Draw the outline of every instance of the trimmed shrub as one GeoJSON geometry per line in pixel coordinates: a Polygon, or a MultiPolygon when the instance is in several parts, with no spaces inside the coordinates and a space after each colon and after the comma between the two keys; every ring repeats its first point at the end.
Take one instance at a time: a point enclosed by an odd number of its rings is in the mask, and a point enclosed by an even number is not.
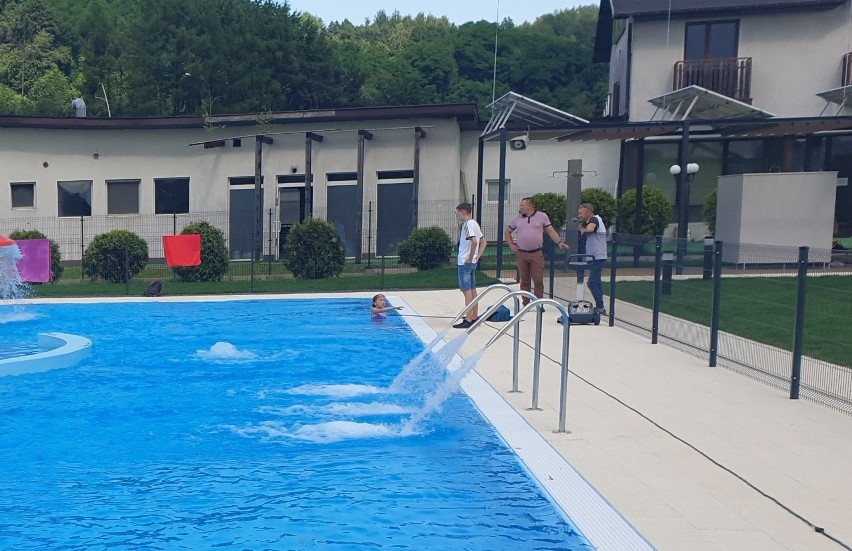
{"type": "Polygon", "coordinates": [[[229,270],[229,255],[225,243],[225,238],[222,231],[207,222],[202,221],[188,224],[181,230],[181,235],[194,234],[201,234],[201,262],[200,266],[172,268],[176,276],[187,282],[214,281],[221,281],[224,275],[229,270]]]}
{"type": "Polygon", "coordinates": [[[115,230],[103,234],[97,235],[85,249],[82,262],[83,273],[89,276],[94,280],[99,277],[113,283],[126,282],[142,271],[148,262],[148,247],[146,242],[134,233],[126,230],[115,230]]]}
{"type": "Polygon", "coordinates": [[[709,233],[715,236],[717,209],[718,196],[717,189],[714,189],[706,198],[702,208],[702,213],[704,220],[708,227],[709,233]]]}
{"type": "MultiPolygon", "coordinates": [[[[61,263],[61,255],[59,246],[54,240],[49,239],[50,244],[51,270],[51,280],[54,282],[60,279],[64,268],[61,263]]],[[[15,230],[8,235],[9,239],[16,240],[44,239],[48,238],[44,234],[37,230],[15,230]]]]}
{"type": "Polygon", "coordinates": [[[291,228],[287,237],[283,264],[296,278],[311,279],[321,279],[339,275],[343,270],[345,263],[345,252],[344,247],[334,228],[329,222],[315,218],[308,218],[304,222],[295,225],[291,228]]]}
{"type": "Polygon", "coordinates": [[[617,211],[617,205],[615,197],[608,191],[598,188],[588,188],[581,191],[581,203],[588,203],[594,206],[595,213],[601,217],[607,229],[615,222],[617,211]]]}
{"type": "Polygon", "coordinates": [[[662,235],[671,217],[673,208],[671,203],[663,191],[658,188],[648,186],[643,188],[642,214],[643,222],[641,227],[637,229],[635,220],[636,204],[636,189],[630,189],[624,193],[617,203],[617,229],[619,233],[638,235],[662,235]]]}
{"type": "Polygon", "coordinates": [[[539,193],[532,196],[536,206],[536,210],[546,213],[554,229],[558,231],[564,224],[566,220],[566,216],[567,202],[565,196],[557,193],[548,192],[546,193],[539,193]]]}
{"type": "Polygon", "coordinates": [[[440,227],[434,226],[430,227],[413,229],[406,240],[401,243],[398,250],[401,263],[407,264],[419,270],[427,270],[447,265],[453,250],[453,242],[447,233],[440,227]]]}

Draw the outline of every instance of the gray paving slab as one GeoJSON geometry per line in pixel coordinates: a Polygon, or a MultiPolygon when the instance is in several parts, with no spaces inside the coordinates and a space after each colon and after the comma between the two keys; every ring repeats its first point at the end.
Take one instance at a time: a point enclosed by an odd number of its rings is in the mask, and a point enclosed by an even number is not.
{"type": "MultiPolygon", "coordinates": [[[[553,432],[558,425],[562,325],[555,324],[556,312],[544,313],[539,411],[530,411],[534,326],[533,314],[521,321],[520,393],[509,393],[512,379],[512,340],[506,335],[486,351],[477,366],[477,372],[648,539],[660,550],[843,550],[852,545],[852,476],[848,464],[852,451],[852,418],[812,402],[789,400],[782,392],[722,368],[709,368],[704,361],[661,344],[653,345],[642,337],[618,327],[589,326],[571,327],[567,412],[569,434],[553,432]],[[815,525],[843,543],[836,543],[813,529],[815,525]]],[[[454,291],[397,292],[415,310],[405,314],[421,316],[437,332],[463,307],[461,293],[454,291]]],[[[460,353],[465,357],[479,350],[500,326],[488,323],[471,335],[460,353]]]]}

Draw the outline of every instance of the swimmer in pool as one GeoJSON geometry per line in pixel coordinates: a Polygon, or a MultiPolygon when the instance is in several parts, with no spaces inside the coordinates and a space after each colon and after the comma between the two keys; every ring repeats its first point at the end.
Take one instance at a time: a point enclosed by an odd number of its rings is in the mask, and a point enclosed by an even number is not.
{"type": "Polygon", "coordinates": [[[402,306],[395,307],[387,305],[385,294],[377,294],[372,299],[371,313],[372,319],[382,319],[386,318],[386,313],[390,311],[403,309],[402,306]]]}

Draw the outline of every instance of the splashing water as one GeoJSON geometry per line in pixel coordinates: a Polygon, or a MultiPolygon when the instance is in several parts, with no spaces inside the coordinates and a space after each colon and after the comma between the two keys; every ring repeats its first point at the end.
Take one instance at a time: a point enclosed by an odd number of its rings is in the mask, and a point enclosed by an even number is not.
{"type": "MultiPolygon", "coordinates": [[[[440,332],[417,356],[407,363],[401,372],[397,375],[389,386],[387,390],[392,393],[408,392],[412,391],[412,387],[424,379],[424,368],[426,365],[424,361],[429,353],[433,351],[439,343],[444,344],[443,340],[451,327],[447,327],[440,332]]],[[[468,333],[462,333],[463,336],[468,333]]]]}
{"type": "Polygon", "coordinates": [[[0,300],[7,300],[21,298],[26,295],[26,287],[22,282],[17,267],[17,263],[22,257],[20,250],[16,244],[10,244],[12,245],[0,246],[0,300]]]}
{"type": "Polygon", "coordinates": [[[484,353],[484,349],[482,349],[464,360],[459,368],[451,372],[443,384],[427,397],[424,403],[420,409],[412,414],[408,421],[403,424],[401,432],[402,435],[416,434],[419,430],[420,424],[430,416],[434,411],[439,411],[442,405],[450,395],[456,391],[460,384],[462,379],[475,367],[479,359],[484,353]]]}

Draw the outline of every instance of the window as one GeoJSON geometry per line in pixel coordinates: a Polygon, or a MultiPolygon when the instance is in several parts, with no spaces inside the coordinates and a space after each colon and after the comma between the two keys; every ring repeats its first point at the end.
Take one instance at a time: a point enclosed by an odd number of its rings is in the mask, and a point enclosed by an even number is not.
{"type": "Polygon", "coordinates": [[[139,214],[139,180],[109,180],[106,182],[107,192],[108,214],[139,214]]]}
{"type": "Polygon", "coordinates": [[[11,193],[11,206],[13,209],[18,208],[34,208],[34,196],[35,183],[10,183],[11,193]]]}
{"type": "Polygon", "coordinates": [[[162,178],[154,180],[155,184],[155,214],[180,214],[189,212],[189,178],[162,178]]]}
{"type": "Polygon", "coordinates": [[[686,25],[685,49],[684,60],[691,60],[736,58],[738,54],[738,21],[718,21],[716,22],[694,23],[686,25]]]}
{"type": "Polygon", "coordinates": [[[92,192],[92,180],[84,181],[62,181],[58,182],[58,216],[65,217],[91,216],[92,192]]]}
{"type": "MultiPolygon", "coordinates": [[[[488,202],[499,202],[499,180],[487,180],[486,183],[487,187],[486,200],[488,202]]],[[[510,179],[505,179],[505,192],[504,197],[507,201],[510,197],[510,179]]]]}

